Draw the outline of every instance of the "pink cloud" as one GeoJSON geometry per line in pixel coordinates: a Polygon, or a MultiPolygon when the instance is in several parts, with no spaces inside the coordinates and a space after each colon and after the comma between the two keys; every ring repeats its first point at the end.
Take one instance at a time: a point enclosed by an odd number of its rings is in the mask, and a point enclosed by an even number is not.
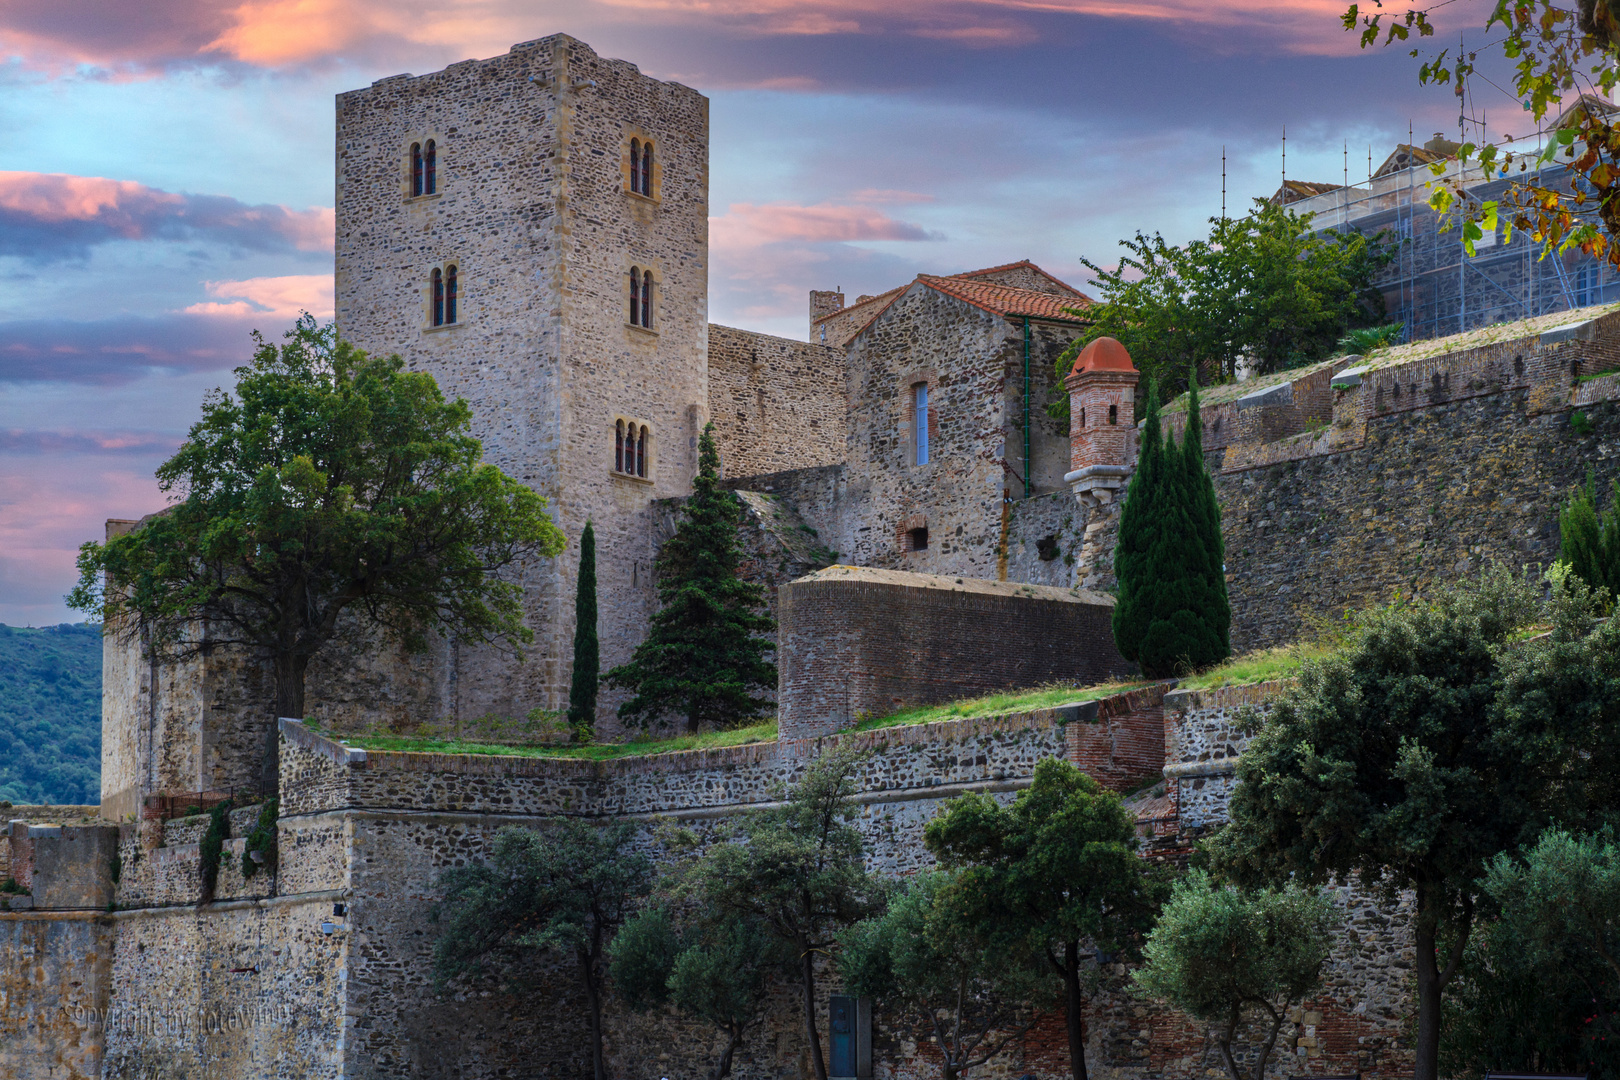
{"type": "Polygon", "coordinates": [[[573,0],[271,0],[175,0],[117,3],[110,0],[16,0],[0,12],[0,47],[36,66],[87,63],[125,71],[176,64],[234,62],[275,69],[342,57],[402,65],[499,54],[512,43],[561,26],[583,34],[644,24],[651,18],[664,25],[705,26],[764,36],[895,34],[951,40],[967,46],[1002,46],[1032,41],[1036,30],[1017,19],[1021,13],[1076,15],[1201,27],[1253,28],[1279,50],[1301,52],[1354,52],[1354,40],[1337,25],[1345,0],[1244,0],[1225,4],[1196,0],[899,0],[876,8],[862,0],[573,0]]]}
{"type": "Polygon", "coordinates": [[[221,300],[194,304],[181,310],[186,314],[241,317],[264,314],[291,321],[306,311],[322,319],[330,319],[335,309],[334,280],[330,274],[264,277],[238,281],[212,281],[204,283],[207,293],[221,300]]]}
{"type": "Polygon", "coordinates": [[[321,206],[300,211],[273,204],[250,205],[226,196],[171,193],[131,181],[48,173],[0,171],[0,254],[43,261],[84,256],[93,245],[118,240],[210,240],[248,249],[329,252],[334,248],[334,209],[321,206]]]}
{"type": "Polygon", "coordinates": [[[725,215],[710,219],[711,244],[718,248],[749,247],[784,241],[813,243],[897,240],[906,241],[938,239],[938,235],[907,222],[897,220],[870,206],[822,204],[806,206],[781,202],[765,204],[732,203],[725,215]]]}

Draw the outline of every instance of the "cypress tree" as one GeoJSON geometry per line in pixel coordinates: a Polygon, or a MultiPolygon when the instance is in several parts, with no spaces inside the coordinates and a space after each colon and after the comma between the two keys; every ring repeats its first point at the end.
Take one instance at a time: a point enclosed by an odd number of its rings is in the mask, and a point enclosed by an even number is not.
{"type": "Polygon", "coordinates": [[[1143,430],[1139,446],[1137,466],[1129,484],[1122,509],[1115,555],[1117,594],[1112,620],[1116,646],[1123,657],[1140,664],[1139,653],[1151,619],[1151,611],[1141,594],[1150,572],[1148,561],[1153,537],[1161,528],[1154,519],[1163,500],[1151,494],[1160,487],[1160,474],[1163,468],[1162,441],[1157,383],[1149,376],[1143,430]]]}
{"type": "Polygon", "coordinates": [[[573,663],[568,716],[570,724],[580,741],[587,741],[594,732],[599,680],[599,653],[594,530],[592,522],[588,520],[580,538],[580,557],[576,590],[576,627],[573,645],[573,663]]]}
{"type": "Polygon", "coordinates": [[[703,723],[717,728],[736,727],[760,716],[769,707],[754,692],[776,686],[776,667],[764,657],[773,647],[774,619],[761,612],[765,600],[763,588],[738,577],[741,555],[736,535],[742,507],[735,495],[720,486],[718,456],[710,423],[700,437],[699,471],[677,531],[659,554],[659,611],[652,618],[647,638],[637,647],[630,661],[608,672],[608,683],[631,690],[633,697],[618,708],[619,717],[645,724],[672,713],[683,716],[687,733],[696,733],[703,723]]]}
{"type": "Polygon", "coordinates": [[[1575,487],[1559,513],[1560,545],[1560,560],[1569,564],[1571,571],[1593,588],[1607,587],[1613,595],[1620,594],[1620,481],[1615,482],[1608,511],[1600,514],[1597,508],[1597,490],[1595,472],[1589,467],[1585,485],[1575,487]]]}
{"type": "Polygon", "coordinates": [[[1202,461],[1201,430],[1195,388],[1189,403],[1189,417],[1184,443],[1179,449],[1172,434],[1161,431],[1157,387],[1150,379],[1144,430],[1137,470],[1128,489],[1115,556],[1118,596],[1113,617],[1116,645],[1123,657],[1137,663],[1145,675],[1163,677],[1215,663],[1229,655],[1230,608],[1225,588],[1219,510],[1210,479],[1202,461]]]}

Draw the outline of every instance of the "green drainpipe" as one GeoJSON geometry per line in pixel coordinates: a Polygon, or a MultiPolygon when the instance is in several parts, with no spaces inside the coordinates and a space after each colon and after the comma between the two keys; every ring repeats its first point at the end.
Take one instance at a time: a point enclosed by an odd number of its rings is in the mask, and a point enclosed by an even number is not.
{"type": "Polygon", "coordinates": [[[1023,323],[1023,471],[1024,497],[1028,499],[1032,495],[1031,466],[1030,403],[1031,387],[1030,350],[1030,324],[1028,316],[1023,316],[1023,323]]]}

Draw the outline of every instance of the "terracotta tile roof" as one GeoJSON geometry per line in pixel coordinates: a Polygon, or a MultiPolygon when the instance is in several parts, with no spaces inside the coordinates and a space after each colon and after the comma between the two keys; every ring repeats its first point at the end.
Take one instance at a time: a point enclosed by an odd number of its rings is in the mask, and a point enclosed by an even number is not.
{"type": "Polygon", "coordinates": [[[967,275],[947,277],[920,274],[916,280],[939,292],[1003,316],[1021,316],[1070,322],[1082,321],[1070,309],[1090,306],[1094,301],[1079,292],[1069,297],[993,283],[969,280],[967,275]]]}
{"type": "Polygon", "coordinates": [[[958,278],[976,278],[1023,267],[1030,269],[1073,295],[1089,300],[1083,293],[1047,272],[1029,260],[1025,259],[1010,263],[968,272],[946,276],[958,278]]]}

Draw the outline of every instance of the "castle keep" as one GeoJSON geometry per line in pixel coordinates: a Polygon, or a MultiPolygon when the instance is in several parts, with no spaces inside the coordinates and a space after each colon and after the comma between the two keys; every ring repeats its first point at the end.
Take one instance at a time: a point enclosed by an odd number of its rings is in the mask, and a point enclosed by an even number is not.
{"type": "MultiPolygon", "coordinates": [[[[489,458],[545,494],[572,541],[588,519],[598,528],[604,665],[627,657],[653,604],[652,562],[690,485],[698,430],[714,421],[728,481],[744,504],[748,573],[771,586],[781,625],[780,738],[741,746],[609,760],[361,751],[343,733],[380,727],[428,731],[560,705],[567,689],[574,552],[524,571],[535,648],[524,662],[443,643],[426,657],[397,657],[359,635],[310,669],[311,724],[268,716],[265,672],[226,649],[171,666],[110,635],[105,660],[103,799],[99,807],[10,808],[0,871],[30,889],[0,909],[0,1078],[576,1078],[589,1072],[585,1013],[571,967],[543,970],[527,993],[432,991],[433,903],[440,873],[485,858],[496,829],[564,816],[634,821],[650,851],[660,826],[678,824],[700,835],[771,802],[831,745],[865,749],[856,802],[872,868],[901,875],[929,865],[921,830],[945,800],[968,791],[1012,799],[1043,757],[1062,756],[1131,800],[1146,858],[1176,861],[1225,817],[1235,763],[1248,743],[1236,712],[1272,701],[1278,684],[1192,691],[1162,684],[1088,694],[1042,711],[852,732],[851,719],[901,703],[1052,679],[1079,684],[1120,670],[1107,630],[1119,498],[1134,463],[1135,370],[1121,348],[1094,342],[1057,384],[1053,363],[1081,329],[1086,298],[1027,262],[916,280],[873,298],[811,292],[807,342],[707,324],[707,111],[703,97],[559,35],[427,76],[391,78],[338,98],[338,320],[361,347],[400,355],[470,403],[489,458]],[[278,796],[275,871],[245,873],[258,805],[234,809],[216,889],[204,898],[198,792],[225,789],[278,796]],[[1061,424],[1043,406],[1062,392],[1071,409],[1061,424]],[[273,775],[259,774],[266,739],[278,748],[273,775]]],[[[1203,440],[1221,504],[1237,648],[1293,641],[1310,619],[1471,572],[1487,559],[1545,564],[1557,553],[1556,507],[1590,467],[1605,487],[1620,471],[1620,311],[1566,312],[1211,389],[1205,399],[1203,440]]],[[[1321,993],[1292,1016],[1269,1075],[1409,1074],[1406,920],[1347,886],[1335,894],[1348,919],[1321,993]]],[[[1086,1019],[1090,1065],[1099,1080],[1196,1080],[1214,1065],[1203,1030],[1169,1009],[1130,997],[1124,967],[1102,963],[1086,1019]]],[[[709,1071],[713,1032],[670,1013],[632,1015],[613,1003],[607,1015],[609,1068],[615,1076],[685,1078],[709,1071]]],[[[796,1080],[810,1074],[794,988],[785,987],[733,1066],[738,1080],[796,1080]]],[[[1049,1017],[977,1074],[989,1079],[1066,1074],[1062,1017],[1049,1017]]],[[[879,1014],[861,1032],[876,1079],[935,1075],[927,1050],[879,1014]]]]}

